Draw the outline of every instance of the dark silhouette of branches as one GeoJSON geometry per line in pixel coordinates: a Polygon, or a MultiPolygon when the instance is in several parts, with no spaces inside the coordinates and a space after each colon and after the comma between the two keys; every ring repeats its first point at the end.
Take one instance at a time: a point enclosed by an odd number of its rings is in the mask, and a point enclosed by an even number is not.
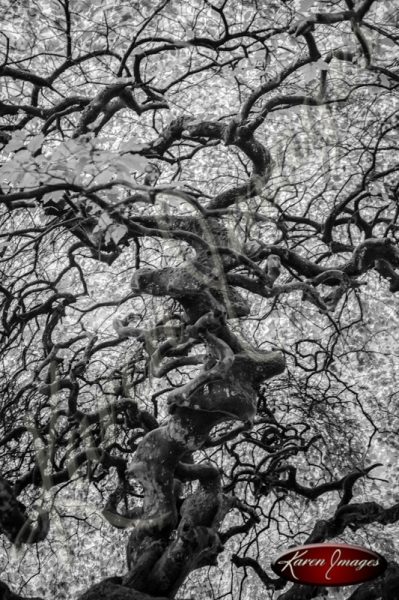
{"type": "MultiPolygon", "coordinates": [[[[393,2],[278,0],[248,3],[241,0],[140,3],[126,1],[105,7],[82,0],[36,3],[1,2],[5,25],[1,38],[0,173],[1,434],[0,529],[14,546],[57,544],[60,535],[54,527],[75,491],[95,503],[105,529],[128,530],[125,565],[113,570],[112,558],[75,592],[81,600],[161,600],[185,594],[187,581],[197,570],[216,566],[226,547],[231,552],[236,578],[253,570],[264,593],[281,591],[280,600],[321,597],[324,590],[289,584],[268,574],[271,558],[284,546],[367,534],[368,527],[395,525],[399,519],[398,504],[382,494],[383,484],[375,472],[386,464],[372,445],[386,434],[388,451],[395,452],[396,392],[384,376],[397,352],[394,340],[378,351],[372,339],[386,333],[379,314],[370,317],[373,293],[386,308],[399,289],[398,208],[398,21],[393,2]],[[361,369],[374,393],[366,393],[361,369]]],[[[388,556],[391,565],[383,577],[344,594],[350,600],[394,598],[398,577],[394,556],[388,556]]],[[[2,598],[23,598],[26,581],[14,592],[1,582],[2,598]]],[[[75,509],[63,519],[87,519],[75,509]]]]}

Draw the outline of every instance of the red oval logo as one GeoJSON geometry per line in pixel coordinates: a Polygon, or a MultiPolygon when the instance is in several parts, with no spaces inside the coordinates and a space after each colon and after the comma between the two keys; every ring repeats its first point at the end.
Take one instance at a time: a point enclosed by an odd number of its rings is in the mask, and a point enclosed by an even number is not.
{"type": "Polygon", "coordinates": [[[340,544],[320,543],[294,547],[281,554],[271,565],[274,572],[278,575],[292,582],[320,586],[342,586],[362,583],[379,576],[384,572],[387,566],[387,562],[382,556],[375,552],[359,546],[340,544]]]}

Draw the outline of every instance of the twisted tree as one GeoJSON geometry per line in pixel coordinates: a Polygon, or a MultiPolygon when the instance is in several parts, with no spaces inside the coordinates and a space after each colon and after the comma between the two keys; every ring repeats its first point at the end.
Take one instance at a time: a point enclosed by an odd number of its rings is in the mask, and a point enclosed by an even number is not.
{"type": "Polygon", "coordinates": [[[399,290],[398,205],[398,11],[394,3],[375,0],[178,1],[105,3],[82,0],[31,3],[2,0],[1,79],[4,100],[0,101],[1,181],[1,461],[0,520],[5,552],[38,543],[39,571],[47,564],[40,548],[58,547],[61,525],[80,541],[94,531],[98,539],[114,528],[123,532],[117,544],[126,544],[126,563],[113,565],[112,554],[93,565],[90,580],[76,567],[77,588],[44,589],[32,571],[33,552],[28,553],[28,574],[5,575],[2,598],[23,598],[30,589],[42,596],[124,600],[184,598],[188,576],[226,556],[244,582],[230,597],[247,597],[253,586],[265,597],[298,600],[319,597],[324,590],[289,584],[269,574],[270,563],[279,548],[334,539],[363,539],[372,530],[391,563],[383,576],[341,596],[353,600],[395,597],[399,572],[388,527],[399,520],[399,506],[381,477],[391,478],[396,447],[395,341],[385,342],[387,315],[398,306],[394,294],[399,290]],[[74,497],[91,506],[89,517],[82,506],[67,511],[74,497]]]}

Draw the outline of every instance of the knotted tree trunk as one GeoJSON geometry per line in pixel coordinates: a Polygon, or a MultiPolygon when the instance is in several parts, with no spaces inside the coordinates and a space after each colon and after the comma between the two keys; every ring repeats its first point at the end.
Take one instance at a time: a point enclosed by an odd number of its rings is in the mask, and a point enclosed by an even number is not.
{"type": "MultiPolygon", "coordinates": [[[[171,336],[152,351],[149,366],[153,374],[160,376],[168,368],[161,365],[166,356],[173,362],[187,356],[190,349],[197,346],[205,347],[205,353],[191,357],[202,364],[201,372],[186,384],[172,391],[167,399],[169,415],[166,424],[147,433],[140,443],[128,474],[141,483],[144,494],[142,508],[135,511],[127,549],[128,573],[121,579],[109,580],[93,588],[81,598],[87,600],[104,593],[106,598],[147,598],[144,594],[172,598],[190,572],[203,566],[216,564],[217,557],[223,548],[219,536],[219,529],[225,516],[238,502],[235,498],[224,493],[219,470],[209,463],[195,464],[193,454],[207,442],[214,426],[226,421],[241,421],[250,429],[256,412],[258,387],[262,382],[284,371],[284,357],[279,351],[264,352],[245,346],[229,328],[229,320],[249,314],[250,309],[243,297],[226,283],[224,274],[234,260],[228,254],[218,253],[218,247],[226,247],[227,233],[216,219],[207,219],[207,243],[213,252],[205,252],[201,244],[193,243],[196,253],[195,259],[180,267],[155,270],[143,269],[136,272],[131,287],[136,293],[172,297],[179,302],[183,310],[182,324],[175,328],[167,328],[171,336]],[[176,492],[186,481],[197,481],[196,492],[181,500],[176,492]]],[[[117,319],[113,325],[120,337],[137,336],[140,331],[117,319]]],[[[191,229],[196,235],[204,237],[204,224],[193,220],[191,229]]]]}

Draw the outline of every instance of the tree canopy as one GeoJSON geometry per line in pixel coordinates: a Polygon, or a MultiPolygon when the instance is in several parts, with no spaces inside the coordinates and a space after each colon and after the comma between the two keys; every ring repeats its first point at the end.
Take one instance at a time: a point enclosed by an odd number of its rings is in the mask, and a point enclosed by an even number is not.
{"type": "Polygon", "coordinates": [[[290,583],[273,575],[269,565],[278,553],[294,545],[332,540],[361,543],[383,553],[390,565],[382,577],[354,588],[328,591],[328,597],[347,600],[392,599],[399,588],[399,565],[394,544],[399,516],[396,463],[398,456],[397,343],[399,274],[398,144],[399,104],[399,8],[393,0],[179,0],[102,2],[98,0],[0,0],[3,27],[0,36],[0,296],[1,308],[0,529],[2,533],[2,599],[78,598],[82,600],[146,600],[260,597],[283,600],[303,600],[325,596],[327,590],[290,583]]]}

